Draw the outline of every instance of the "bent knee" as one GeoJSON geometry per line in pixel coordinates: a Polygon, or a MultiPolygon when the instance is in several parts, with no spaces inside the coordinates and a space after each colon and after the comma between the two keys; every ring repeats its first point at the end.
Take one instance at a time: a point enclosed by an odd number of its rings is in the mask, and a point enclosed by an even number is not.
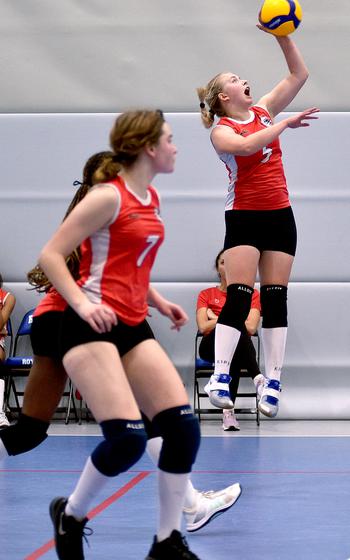
{"type": "Polygon", "coordinates": [[[189,404],[184,406],[168,409],[157,414],[153,420],[156,429],[163,439],[163,443],[158,465],[161,470],[177,474],[187,473],[191,471],[192,466],[196,458],[200,443],[200,431],[198,419],[194,416],[189,404]]]}
{"type": "Polygon", "coordinates": [[[143,454],[145,450],[147,441],[147,437],[142,420],[122,420],[116,419],[101,422],[101,427],[105,440],[95,448],[91,456],[92,461],[97,470],[106,476],[115,476],[127,470],[137,462],[143,454]]]}
{"type": "Polygon", "coordinates": [[[22,414],[21,414],[17,422],[5,429],[1,430],[0,437],[9,455],[18,455],[29,451],[40,445],[47,437],[47,431],[50,423],[22,414]]]}

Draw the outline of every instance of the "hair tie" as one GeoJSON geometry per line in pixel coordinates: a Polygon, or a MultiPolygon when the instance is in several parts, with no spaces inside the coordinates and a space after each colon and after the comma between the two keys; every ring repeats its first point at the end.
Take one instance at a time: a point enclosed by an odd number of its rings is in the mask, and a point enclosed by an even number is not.
{"type": "Polygon", "coordinates": [[[83,185],[83,183],[77,180],[76,179],[73,183],[73,186],[76,186],[81,185],[79,186],[83,185]]]}
{"type": "Polygon", "coordinates": [[[199,104],[201,109],[205,109],[205,103],[204,102],[200,102],[200,104],[199,104]]]}

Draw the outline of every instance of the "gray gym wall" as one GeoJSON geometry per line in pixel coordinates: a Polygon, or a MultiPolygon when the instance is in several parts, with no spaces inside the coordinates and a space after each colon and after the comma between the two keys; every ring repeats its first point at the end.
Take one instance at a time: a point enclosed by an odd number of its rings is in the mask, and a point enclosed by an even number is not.
{"type": "MultiPolygon", "coordinates": [[[[255,26],[261,0],[127,0],[0,0],[0,78],[1,84],[0,111],[5,113],[46,112],[119,112],[131,106],[148,105],[172,112],[197,110],[195,88],[220,71],[231,70],[250,80],[256,99],[267,91],[284,73],[284,63],[273,38],[257,30],[255,26]]],[[[348,69],[350,46],[350,4],[348,0],[302,0],[304,19],[295,36],[311,72],[311,80],[289,109],[296,110],[317,104],[323,111],[348,111],[350,95],[350,79],[348,69]]]]}

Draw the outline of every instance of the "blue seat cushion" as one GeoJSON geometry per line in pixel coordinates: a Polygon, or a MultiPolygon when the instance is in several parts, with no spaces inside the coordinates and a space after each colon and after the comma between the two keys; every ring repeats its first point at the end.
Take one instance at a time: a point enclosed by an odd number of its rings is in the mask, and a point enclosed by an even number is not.
{"type": "Polygon", "coordinates": [[[209,362],[200,358],[197,358],[195,361],[195,365],[196,369],[205,369],[212,368],[214,367],[214,363],[209,362]]]}

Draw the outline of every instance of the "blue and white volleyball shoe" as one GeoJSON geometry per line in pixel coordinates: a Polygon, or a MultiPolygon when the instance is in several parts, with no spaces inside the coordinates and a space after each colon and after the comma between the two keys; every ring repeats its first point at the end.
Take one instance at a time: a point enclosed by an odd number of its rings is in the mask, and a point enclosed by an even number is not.
{"type": "Polygon", "coordinates": [[[189,532],[193,532],[197,531],[206,525],[218,516],[231,508],[238,499],[242,490],[239,482],[218,491],[196,492],[196,500],[193,508],[184,508],[183,512],[186,524],[186,530],[189,532]]]}
{"type": "Polygon", "coordinates": [[[262,393],[261,398],[258,405],[259,411],[266,416],[273,418],[278,414],[279,406],[279,399],[280,395],[281,387],[280,381],[273,379],[268,379],[267,377],[262,393]]]}
{"type": "Polygon", "coordinates": [[[212,405],[218,408],[223,409],[232,409],[234,405],[231,399],[229,389],[229,384],[231,380],[230,375],[226,374],[212,374],[208,382],[204,388],[204,390],[208,395],[210,401],[212,405]]]}

